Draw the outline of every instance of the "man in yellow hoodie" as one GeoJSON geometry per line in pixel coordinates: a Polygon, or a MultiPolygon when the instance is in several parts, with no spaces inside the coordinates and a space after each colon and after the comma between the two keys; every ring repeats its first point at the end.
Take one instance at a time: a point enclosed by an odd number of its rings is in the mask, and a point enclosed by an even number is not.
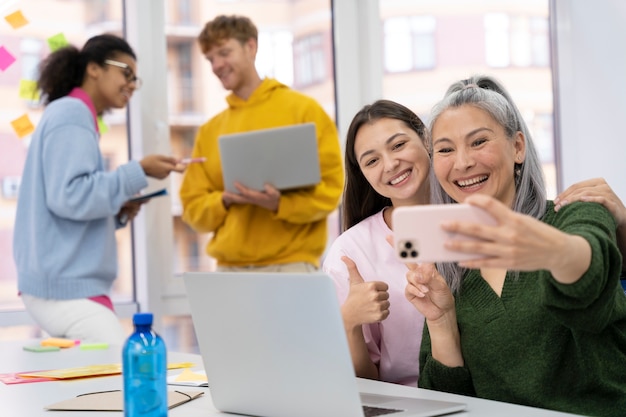
{"type": "Polygon", "coordinates": [[[255,67],[258,39],[258,30],[249,18],[241,16],[218,16],[206,24],[198,38],[201,51],[211,64],[213,72],[231,94],[226,97],[228,107],[200,127],[196,137],[192,156],[206,158],[203,163],[188,165],[179,191],[183,207],[183,220],[198,232],[214,232],[206,253],[217,260],[218,269],[224,271],[238,270],[276,272],[307,272],[317,269],[327,241],[327,217],[338,205],[344,182],[341,152],[336,126],[320,105],[313,99],[298,92],[271,78],[261,79],[255,67]],[[314,187],[282,192],[268,185],[262,193],[242,186],[238,193],[224,191],[217,137],[226,134],[304,123],[313,122],[316,126],[321,173],[321,182],[314,187]]]}

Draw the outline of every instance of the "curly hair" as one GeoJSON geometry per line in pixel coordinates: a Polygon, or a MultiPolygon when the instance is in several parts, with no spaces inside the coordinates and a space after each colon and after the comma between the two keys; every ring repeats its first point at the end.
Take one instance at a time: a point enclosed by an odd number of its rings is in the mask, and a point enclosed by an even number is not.
{"type": "Polygon", "coordinates": [[[45,105],[70,93],[73,88],[80,86],[83,82],[87,66],[91,61],[103,66],[106,59],[112,58],[117,54],[127,54],[136,60],[136,55],[128,43],[122,38],[109,34],[104,34],[90,38],[85,44],[81,50],[72,45],[61,48],[50,54],[39,66],[39,76],[37,82],[37,87],[42,93],[42,100],[45,105]]]}
{"type": "Polygon", "coordinates": [[[203,54],[206,54],[210,49],[224,41],[231,38],[238,40],[242,44],[252,38],[258,41],[258,29],[248,17],[235,15],[220,15],[205,24],[197,39],[203,54]]]}

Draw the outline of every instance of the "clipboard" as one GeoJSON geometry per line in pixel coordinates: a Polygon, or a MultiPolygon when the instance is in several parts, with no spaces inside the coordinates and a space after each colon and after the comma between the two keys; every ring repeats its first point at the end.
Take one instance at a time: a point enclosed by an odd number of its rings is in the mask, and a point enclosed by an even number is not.
{"type": "MultiPolygon", "coordinates": [[[[123,411],[124,401],[122,390],[114,390],[112,391],[107,391],[88,393],[82,394],[74,398],[55,403],[44,407],[46,410],[63,411],[123,411]]],[[[202,391],[168,391],[168,410],[185,403],[194,400],[205,393],[202,391]]]]}

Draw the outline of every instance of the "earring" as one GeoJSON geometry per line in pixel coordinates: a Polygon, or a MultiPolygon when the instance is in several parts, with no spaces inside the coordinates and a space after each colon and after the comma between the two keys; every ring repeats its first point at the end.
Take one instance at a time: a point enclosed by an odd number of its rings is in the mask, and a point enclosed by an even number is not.
{"type": "Polygon", "coordinates": [[[521,180],[521,164],[516,163],[514,167],[514,175],[515,185],[518,186],[521,180]]]}

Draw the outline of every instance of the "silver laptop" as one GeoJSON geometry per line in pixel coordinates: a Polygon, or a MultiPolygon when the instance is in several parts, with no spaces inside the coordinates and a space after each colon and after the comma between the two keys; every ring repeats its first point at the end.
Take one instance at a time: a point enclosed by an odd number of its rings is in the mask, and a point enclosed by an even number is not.
{"type": "Polygon", "coordinates": [[[227,272],[223,273],[196,272],[183,274],[194,326],[209,383],[213,404],[220,411],[254,416],[275,417],[361,417],[373,415],[428,417],[451,413],[465,409],[465,404],[421,399],[365,394],[360,395],[350,355],[335,288],[331,278],[321,273],[309,274],[280,273],[276,274],[227,272]]]}
{"type": "Polygon", "coordinates": [[[281,191],[313,186],[320,182],[320,166],[315,125],[311,123],[305,123],[274,128],[224,135],[218,138],[224,185],[226,191],[237,192],[233,182],[239,182],[249,188],[263,191],[265,182],[271,184],[281,191]]]}

